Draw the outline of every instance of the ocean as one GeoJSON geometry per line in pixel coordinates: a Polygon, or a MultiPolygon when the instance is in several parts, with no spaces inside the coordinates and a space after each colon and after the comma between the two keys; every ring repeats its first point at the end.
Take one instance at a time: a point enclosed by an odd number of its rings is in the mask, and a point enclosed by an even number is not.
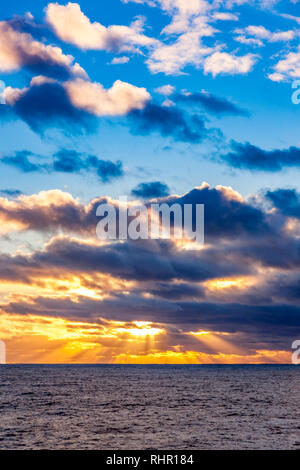
{"type": "Polygon", "coordinates": [[[299,411],[300,395],[300,367],[284,365],[256,366],[204,365],[38,365],[0,365],[0,449],[65,449],[130,450],[152,449],[159,450],[242,449],[300,449],[300,415],[299,411]]]}

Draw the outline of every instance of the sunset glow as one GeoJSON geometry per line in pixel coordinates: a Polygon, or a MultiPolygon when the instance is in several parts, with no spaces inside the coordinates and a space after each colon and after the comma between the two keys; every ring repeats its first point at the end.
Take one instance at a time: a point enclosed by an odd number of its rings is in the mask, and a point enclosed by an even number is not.
{"type": "Polygon", "coordinates": [[[263,1],[159,0],[112,0],[106,4],[89,0],[62,2],[3,2],[0,23],[0,167],[0,341],[6,341],[8,363],[118,363],[291,363],[291,346],[299,335],[300,188],[299,184],[300,150],[297,117],[300,107],[299,5],[295,2],[263,1]]]}

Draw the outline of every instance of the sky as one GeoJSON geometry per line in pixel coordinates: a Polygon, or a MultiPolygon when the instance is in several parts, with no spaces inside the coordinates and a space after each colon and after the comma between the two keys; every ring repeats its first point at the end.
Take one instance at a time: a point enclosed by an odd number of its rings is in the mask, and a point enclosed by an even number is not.
{"type": "Polygon", "coordinates": [[[291,343],[300,337],[300,185],[299,180],[300,158],[300,6],[298,0],[125,0],[60,2],[16,0],[2,4],[0,23],[0,238],[0,339],[6,342],[8,363],[291,363],[291,343]],[[96,208],[107,200],[116,207],[122,195],[130,201],[205,204],[205,245],[199,250],[175,239],[110,241],[98,240],[96,208]]]}

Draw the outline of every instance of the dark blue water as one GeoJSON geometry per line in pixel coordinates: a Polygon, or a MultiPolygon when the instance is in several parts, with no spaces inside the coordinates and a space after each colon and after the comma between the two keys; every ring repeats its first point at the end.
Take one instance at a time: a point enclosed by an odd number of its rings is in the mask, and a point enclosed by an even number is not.
{"type": "Polygon", "coordinates": [[[300,416],[299,412],[300,394],[300,367],[293,366],[0,366],[0,449],[176,449],[181,450],[204,449],[300,449],[300,416]]]}

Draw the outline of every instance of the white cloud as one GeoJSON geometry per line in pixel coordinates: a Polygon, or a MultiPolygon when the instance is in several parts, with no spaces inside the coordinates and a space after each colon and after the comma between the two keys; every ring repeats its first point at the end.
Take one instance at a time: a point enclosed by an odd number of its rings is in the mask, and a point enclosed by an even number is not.
{"type": "Polygon", "coordinates": [[[128,63],[130,59],[128,59],[130,58],[126,56],[123,56],[119,57],[114,57],[111,62],[111,64],[123,64],[128,63]]]}
{"type": "Polygon", "coordinates": [[[159,87],[154,90],[156,92],[164,96],[168,96],[172,95],[175,91],[175,87],[171,85],[167,84],[159,87]]]}
{"type": "Polygon", "coordinates": [[[178,34],[196,30],[198,19],[201,22],[202,28],[207,19],[207,15],[211,8],[211,6],[206,0],[159,0],[158,2],[163,10],[167,12],[172,18],[172,22],[163,29],[163,34],[178,34]]]}
{"type": "Polygon", "coordinates": [[[249,44],[263,45],[263,40],[270,42],[281,42],[290,41],[294,39],[299,36],[299,32],[294,30],[272,32],[268,30],[263,26],[250,25],[245,28],[237,28],[234,32],[240,35],[235,38],[237,41],[246,43],[247,39],[249,44]]]}
{"type": "Polygon", "coordinates": [[[272,81],[279,82],[283,81],[284,79],[283,75],[279,73],[271,73],[273,74],[268,74],[268,78],[272,80],[272,81]]]}
{"type": "Polygon", "coordinates": [[[239,35],[234,38],[237,42],[251,46],[255,46],[262,47],[264,44],[260,39],[252,38],[247,37],[243,35],[239,35]]]}
{"type": "Polygon", "coordinates": [[[212,14],[212,19],[218,21],[237,21],[239,20],[239,16],[236,14],[225,12],[216,12],[212,14]]]}
{"type": "Polygon", "coordinates": [[[49,71],[53,68],[60,67],[71,75],[86,76],[84,71],[76,62],[75,65],[73,56],[64,54],[60,48],[44,44],[36,40],[28,33],[24,33],[14,29],[5,21],[0,21],[0,72],[10,72],[26,66],[34,68],[44,68],[48,67],[49,71]]]}
{"type": "Polygon", "coordinates": [[[131,84],[117,80],[110,89],[106,90],[100,83],[93,83],[80,79],[76,79],[65,82],[65,87],[68,95],[73,105],[97,116],[109,116],[124,115],[135,109],[143,109],[150,99],[150,95],[145,88],[139,88],[131,84]]]}
{"type": "Polygon", "coordinates": [[[211,73],[214,77],[219,74],[228,74],[232,75],[237,74],[246,74],[252,70],[255,63],[258,57],[252,54],[248,54],[241,56],[232,55],[226,52],[220,52],[218,51],[213,54],[205,59],[204,66],[204,73],[211,73]]]}
{"type": "Polygon", "coordinates": [[[75,45],[84,50],[101,50],[123,52],[125,51],[138,52],[140,47],[149,47],[155,44],[157,40],[148,37],[142,33],[143,27],[143,22],[139,19],[129,26],[113,25],[106,27],[98,22],[91,22],[87,16],[82,12],[79,4],[70,2],[66,5],[60,5],[56,3],[50,3],[46,9],[46,20],[51,26],[58,37],[64,41],[75,45]]]}
{"type": "Polygon", "coordinates": [[[290,79],[291,78],[295,79],[296,78],[300,78],[300,47],[299,45],[297,52],[290,52],[274,66],[274,73],[267,75],[272,81],[276,81],[278,82],[290,79]]]}
{"type": "Polygon", "coordinates": [[[280,16],[286,19],[287,19],[297,22],[300,26],[300,17],[298,17],[288,14],[280,14],[280,16]]]}
{"type": "Polygon", "coordinates": [[[201,22],[208,19],[209,12],[214,8],[213,4],[206,0],[132,0],[121,0],[125,3],[129,3],[129,1],[142,4],[143,3],[153,7],[158,7],[172,18],[171,23],[162,30],[162,33],[169,35],[187,33],[185,32],[190,32],[197,27],[197,19],[201,17],[201,22]]]}
{"type": "MultiPolygon", "coordinates": [[[[189,65],[199,68],[204,68],[205,73],[211,72],[214,76],[219,73],[242,74],[248,73],[252,68],[256,60],[255,56],[251,54],[240,56],[219,51],[223,46],[216,42],[208,47],[204,42],[202,38],[211,37],[222,32],[214,28],[212,24],[218,21],[236,21],[240,18],[236,12],[223,11],[228,6],[226,2],[199,0],[131,0],[138,3],[143,3],[152,6],[158,6],[172,17],[171,22],[161,31],[163,40],[155,45],[150,52],[146,62],[151,72],[156,73],[162,72],[168,75],[178,75],[184,72],[184,68],[189,65]],[[219,11],[220,5],[223,9],[219,11]]],[[[239,39],[246,44],[254,43],[254,39],[250,41],[242,37],[239,39]]],[[[127,4],[130,0],[122,0],[127,4]]]]}
{"type": "Polygon", "coordinates": [[[205,19],[199,17],[191,30],[180,35],[175,41],[170,44],[159,44],[151,52],[147,61],[150,71],[154,73],[163,72],[166,74],[181,74],[183,69],[188,65],[192,65],[199,67],[203,62],[204,57],[212,53],[215,50],[202,44],[202,37],[207,36],[213,36],[215,32],[214,28],[207,24],[205,19]]]}
{"type": "Polygon", "coordinates": [[[165,99],[162,104],[162,106],[166,107],[170,107],[175,106],[175,104],[172,100],[168,99],[165,99]]]}
{"type": "Polygon", "coordinates": [[[125,3],[132,2],[142,4],[147,4],[150,6],[157,6],[172,15],[178,12],[184,15],[189,16],[202,14],[206,12],[210,7],[209,1],[204,0],[121,0],[125,3]]]}

